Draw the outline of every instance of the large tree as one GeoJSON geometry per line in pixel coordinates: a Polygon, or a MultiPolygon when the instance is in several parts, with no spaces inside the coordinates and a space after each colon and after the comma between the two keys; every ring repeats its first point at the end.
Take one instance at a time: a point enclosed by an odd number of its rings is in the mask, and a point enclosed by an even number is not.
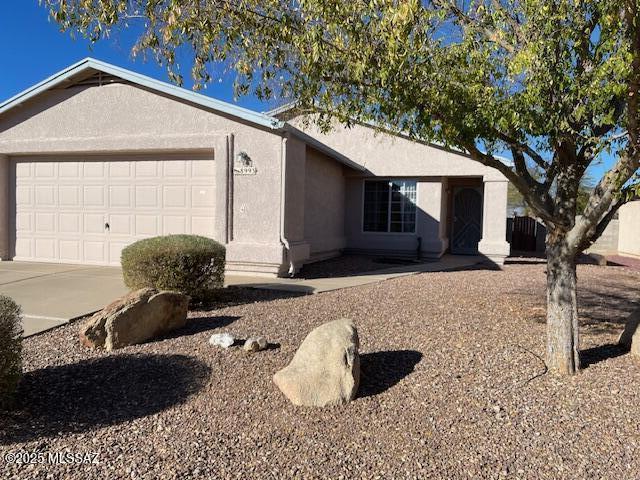
{"type": "Polygon", "coordinates": [[[233,70],[238,94],[254,93],[261,97],[294,100],[300,110],[315,113],[312,120],[329,129],[334,120],[344,123],[367,121],[426,140],[436,140],[468,152],[473,160],[501,171],[522,194],[533,213],[544,222],[548,230],[547,363],[550,370],[570,375],[579,368],[578,314],[576,295],[576,256],[598,237],[616,210],[631,194],[640,159],[638,100],[640,81],[639,0],[182,0],[43,0],[61,27],[77,31],[96,41],[121,27],[132,26],[141,32],[135,51],[151,53],[157,61],[167,66],[172,80],[182,82],[176,51],[193,65],[191,73],[198,87],[233,70]],[[605,153],[613,159],[612,166],[597,183],[582,212],[577,212],[578,189],[588,167],[605,153]],[[504,163],[496,153],[510,152],[512,164],[504,163]]]}

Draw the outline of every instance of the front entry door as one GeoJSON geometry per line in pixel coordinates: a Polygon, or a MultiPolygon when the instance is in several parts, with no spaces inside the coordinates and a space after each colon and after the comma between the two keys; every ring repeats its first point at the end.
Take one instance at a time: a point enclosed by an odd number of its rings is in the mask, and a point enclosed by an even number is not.
{"type": "Polygon", "coordinates": [[[453,219],[452,232],[451,253],[456,254],[478,254],[478,244],[482,237],[482,194],[478,188],[468,187],[459,187],[454,190],[453,205],[453,219]]]}

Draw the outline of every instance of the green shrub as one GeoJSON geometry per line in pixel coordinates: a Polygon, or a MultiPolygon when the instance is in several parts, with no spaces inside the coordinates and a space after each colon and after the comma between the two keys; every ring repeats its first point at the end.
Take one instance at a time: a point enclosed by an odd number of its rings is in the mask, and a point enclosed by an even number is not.
{"type": "Polygon", "coordinates": [[[212,239],[194,235],[168,235],[141,240],[127,247],[122,251],[121,260],[125,285],[134,290],[147,287],[163,290],[177,291],[191,296],[194,301],[203,301],[216,289],[223,287],[225,263],[225,247],[212,239]]]}
{"type": "Polygon", "coordinates": [[[5,409],[10,407],[13,402],[16,389],[22,373],[21,349],[22,333],[20,307],[10,298],[0,294],[0,409],[5,409]]]}

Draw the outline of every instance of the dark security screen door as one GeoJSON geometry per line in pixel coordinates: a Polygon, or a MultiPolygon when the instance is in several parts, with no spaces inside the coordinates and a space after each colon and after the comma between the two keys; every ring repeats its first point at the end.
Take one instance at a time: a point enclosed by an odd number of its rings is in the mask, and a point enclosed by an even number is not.
{"type": "Polygon", "coordinates": [[[478,254],[478,244],[482,237],[482,195],[477,189],[469,187],[462,187],[454,190],[453,209],[453,223],[452,232],[451,253],[458,254],[478,254]]]}

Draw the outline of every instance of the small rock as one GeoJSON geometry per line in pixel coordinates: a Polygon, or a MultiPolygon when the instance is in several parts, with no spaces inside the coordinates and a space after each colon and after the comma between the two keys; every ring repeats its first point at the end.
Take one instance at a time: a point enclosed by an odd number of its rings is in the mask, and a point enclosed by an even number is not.
{"type": "Polygon", "coordinates": [[[234,336],[228,333],[221,333],[217,334],[213,334],[209,339],[209,343],[214,346],[219,346],[223,348],[227,348],[233,345],[235,341],[234,336]]]}
{"type": "Polygon", "coordinates": [[[268,344],[267,340],[264,337],[261,336],[257,337],[251,337],[246,340],[243,347],[245,351],[250,352],[255,352],[263,350],[267,348],[268,344]]]}

